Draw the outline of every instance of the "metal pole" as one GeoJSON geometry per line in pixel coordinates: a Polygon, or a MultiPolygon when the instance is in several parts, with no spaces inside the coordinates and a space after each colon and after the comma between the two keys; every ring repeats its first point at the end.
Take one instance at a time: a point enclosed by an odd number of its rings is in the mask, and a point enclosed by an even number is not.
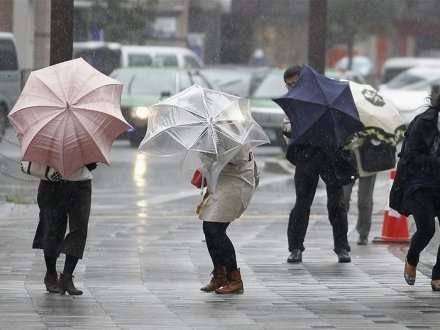
{"type": "Polygon", "coordinates": [[[308,33],[309,37],[308,48],[308,63],[320,73],[324,73],[326,64],[326,40],[327,18],[327,0],[309,0],[309,28],[308,33]]]}
{"type": "Polygon", "coordinates": [[[51,65],[72,59],[73,47],[73,7],[74,9],[73,0],[51,0],[51,31],[50,54],[50,63],[51,65]]]}

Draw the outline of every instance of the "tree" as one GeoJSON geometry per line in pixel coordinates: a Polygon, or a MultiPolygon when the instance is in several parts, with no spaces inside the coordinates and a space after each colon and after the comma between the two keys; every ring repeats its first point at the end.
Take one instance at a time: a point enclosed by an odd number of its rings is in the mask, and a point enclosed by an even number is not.
{"type": "Polygon", "coordinates": [[[391,27],[395,16],[398,12],[399,4],[399,0],[328,0],[328,36],[329,44],[341,43],[346,45],[347,49],[348,65],[349,71],[352,66],[353,50],[356,37],[363,34],[372,33],[382,34],[387,32],[391,27]]]}
{"type": "Polygon", "coordinates": [[[112,41],[117,42],[142,44],[146,38],[150,37],[155,16],[155,8],[158,0],[146,0],[134,2],[126,0],[95,0],[94,6],[91,12],[93,16],[91,20],[96,27],[103,30],[106,41],[112,41]]]}

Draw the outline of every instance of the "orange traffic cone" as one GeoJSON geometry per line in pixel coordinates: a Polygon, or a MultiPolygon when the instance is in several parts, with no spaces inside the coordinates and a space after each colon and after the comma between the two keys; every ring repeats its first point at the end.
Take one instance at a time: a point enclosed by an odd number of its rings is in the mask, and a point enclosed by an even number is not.
{"type": "MultiPolygon", "coordinates": [[[[408,224],[408,220],[406,216],[400,214],[394,210],[389,207],[389,202],[388,202],[385,210],[381,236],[377,237],[372,241],[375,243],[408,243],[410,240],[408,224]]],[[[390,173],[390,179],[389,192],[396,174],[396,169],[392,169],[390,173]]]]}

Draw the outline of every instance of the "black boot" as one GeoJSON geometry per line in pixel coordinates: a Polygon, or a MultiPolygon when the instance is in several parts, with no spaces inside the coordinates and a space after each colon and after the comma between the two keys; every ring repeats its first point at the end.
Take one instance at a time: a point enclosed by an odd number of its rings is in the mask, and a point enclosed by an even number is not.
{"type": "Polygon", "coordinates": [[[53,293],[59,293],[60,291],[59,289],[58,276],[57,272],[46,272],[46,274],[44,278],[44,283],[48,292],[53,293]]]}
{"type": "Polygon", "coordinates": [[[81,295],[84,293],[80,290],[76,289],[73,282],[73,276],[74,275],[65,273],[66,274],[61,273],[59,283],[60,293],[64,295],[66,291],[71,295],[81,295]]]}
{"type": "Polygon", "coordinates": [[[287,262],[290,263],[301,263],[302,261],[302,251],[299,249],[293,249],[290,254],[288,258],[287,257],[287,262]]]}
{"type": "Polygon", "coordinates": [[[342,249],[336,252],[336,253],[338,257],[338,262],[341,263],[349,263],[351,262],[351,258],[348,250],[344,249],[342,249]]]}

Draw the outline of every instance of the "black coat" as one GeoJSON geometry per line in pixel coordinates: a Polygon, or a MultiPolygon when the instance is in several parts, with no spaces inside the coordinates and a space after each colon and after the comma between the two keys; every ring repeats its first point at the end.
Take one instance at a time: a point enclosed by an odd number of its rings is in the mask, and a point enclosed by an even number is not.
{"type": "Polygon", "coordinates": [[[402,214],[408,215],[412,213],[410,208],[413,192],[421,188],[426,188],[440,190],[440,148],[435,146],[435,142],[439,141],[440,135],[437,125],[439,109],[431,107],[412,121],[408,127],[399,157],[400,157],[397,167],[397,175],[394,181],[390,196],[390,206],[394,209],[402,214]]]}
{"type": "Polygon", "coordinates": [[[290,144],[287,151],[286,157],[288,161],[297,166],[302,166],[312,175],[317,172],[326,184],[334,186],[343,186],[353,182],[358,176],[356,161],[354,155],[351,151],[342,148],[336,149],[327,149],[305,144],[290,144]]]}

